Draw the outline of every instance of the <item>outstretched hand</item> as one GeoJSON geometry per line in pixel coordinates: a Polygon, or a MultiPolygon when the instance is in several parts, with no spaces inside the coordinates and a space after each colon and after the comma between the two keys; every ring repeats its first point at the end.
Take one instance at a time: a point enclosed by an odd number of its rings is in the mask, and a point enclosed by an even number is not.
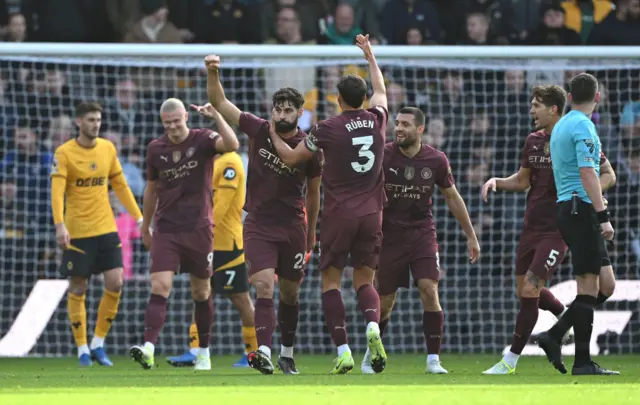
{"type": "Polygon", "coordinates": [[[359,34],[356,37],[356,44],[363,52],[365,58],[368,62],[373,55],[372,47],[369,38],[369,34],[365,35],[359,34]]]}
{"type": "Polygon", "coordinates": [[[216,118],[217,114],[217,110],[213,107],[211,103],[207,103],[207,104],[200,106],[194,104],[190,104],[190,108],[195,111],[197,112],[204,117],[212,120],[216,118]]]}

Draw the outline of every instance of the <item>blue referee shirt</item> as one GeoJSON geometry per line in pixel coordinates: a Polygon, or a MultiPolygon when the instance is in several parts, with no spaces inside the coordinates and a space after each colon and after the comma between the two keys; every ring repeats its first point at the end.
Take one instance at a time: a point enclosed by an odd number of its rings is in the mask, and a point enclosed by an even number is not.
{"type": "Polygon", "coordinates": [[[588,203],[592,203],[587,194],[580,177],[580,168],[586,167],[594,168],[598,176],[600,171],[600,156],[601,144],[594,125],[587,115],[580,111],[572,110],[558,121],[554,127],[551,135],[550,150],[553,170],[558,197],[557,202],[569,201],[572,197],[572,193],[576,192],[581,199],[588,203]]]}

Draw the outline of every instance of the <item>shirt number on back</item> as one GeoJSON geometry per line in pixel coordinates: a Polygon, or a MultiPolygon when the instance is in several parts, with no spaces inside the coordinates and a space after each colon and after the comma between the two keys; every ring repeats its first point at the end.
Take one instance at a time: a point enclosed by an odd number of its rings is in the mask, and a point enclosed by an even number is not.
{"type": "Polygon", "coordinates": [[[367,172],[372,169],[375,161],[375,155],[370,149],[373,144],[373,136],[363,136],[361,137],[356,137],[352,139],[352,144],[355,146],[359,146],[358,157],[361,159],[366,159],[366,162],[362,164],[358,162],[351,162],[351,165],[354,171],[361,173],[367,172]]]}

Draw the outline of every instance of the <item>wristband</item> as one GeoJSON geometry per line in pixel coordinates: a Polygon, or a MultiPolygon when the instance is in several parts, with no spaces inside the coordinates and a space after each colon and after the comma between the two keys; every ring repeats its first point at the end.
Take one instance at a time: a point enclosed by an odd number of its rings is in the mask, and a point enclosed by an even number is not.
{"type": "Polygon", "coordinates": [[[608,210],[606,209],[604,210],[596,213],[596,214],[598,221],[600,224],[609,222],[610,220],[610,214],[608,210]]]}

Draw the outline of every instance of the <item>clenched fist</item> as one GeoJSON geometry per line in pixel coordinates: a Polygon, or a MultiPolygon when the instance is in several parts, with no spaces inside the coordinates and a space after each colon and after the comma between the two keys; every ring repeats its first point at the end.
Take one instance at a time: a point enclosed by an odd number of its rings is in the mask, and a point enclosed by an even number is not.
{"type": "Polygon", "coordinates": [[[216,55],[209,55],[205,57],[205,65],[207,70],[212,73],[216,73],[219,71],[220,63],[220,57],[216,55]]]}

